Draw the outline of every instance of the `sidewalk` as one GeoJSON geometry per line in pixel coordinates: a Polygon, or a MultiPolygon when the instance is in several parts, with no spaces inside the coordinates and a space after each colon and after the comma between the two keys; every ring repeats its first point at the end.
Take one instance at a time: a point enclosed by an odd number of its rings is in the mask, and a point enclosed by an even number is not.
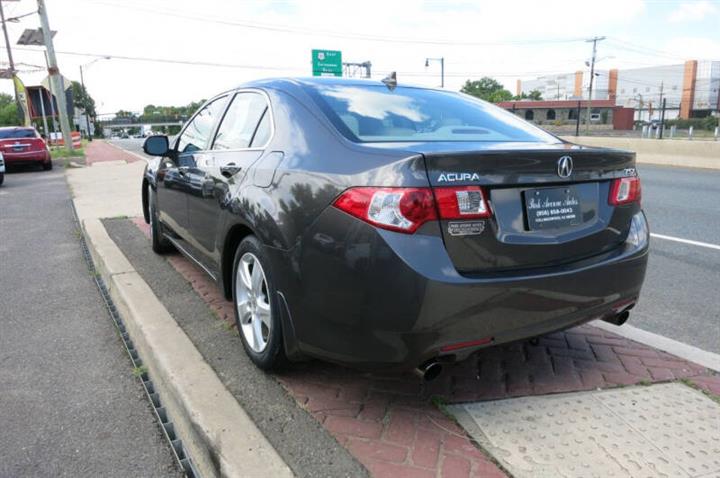
{"type": "MultiPolygon", "coordinates": [[[[502,471],[472,444],[465,432],[432,403],[444,405],[478,402],[503,403],[496,401],[518,397],[532,397],[640,385],[646,394],[656,395],[650,384],[673,382],[692,392],[686,383],[720,397],[720,376],[698,365],[590,325],[576,328],[542,337],[537,345],[525,342],[485,349],[473,359],[447,368],[439,379],[424,385],[413,376],[391,377],[363,374],[332,365],[315,362],[299,365],[278,377],[291,395],[377,477],[412,476],[503,476],[502,471]]],[[[217,315],[234,328],[232,304],[226,301],[203,271],[180,255],[168,259],[217,315]]],[[[720,405],[716,405],[705,418],[718,424],[714,429],[716,440],[720,440],[720,405]]],[[[506,416],[505,408],[483,409],[487,419],[506,416]]],[[[132,220],[147,237],[150,230],[140,217],[132,220]]],[[[557,431],[560,435],[572,432],[575,426],[567,421],[565,431],[557,431]]],[[[503,462],[504,451],[497,450],[493,457],[503,462]]],[[[580,421],[593,416],[595,410],[588,409],[580,421]]],[[[559,476],[559,470],[545,475],[533,476],[559,476]]],[[[667,392],[660,390],[657,396],[660,400],[667,392]]],[[[556,414],[561,417],[564,413],[561,405],[556,414]]],[[[714,470],[720,471],[720,461],[714,470]]],[[[456,413],[463,410],[451,407],[456,413]]]]}
{"type": "MultiPolygon", "coordinates": [[[[375,476],[384,477],[419,476],[504,476],[508,470],[516,476],[580,476],[584,471],[604,477],[602,460],[594,462],[590,453],[609,457],[618,464],[616,476],[660,476],[655,459],[668,462],[667,468],[681,477],[720,472],[720,460],[704,458],[704,453],[720,457],[720,406],[699,389],[716,398],[720,393],[720,376],[698,365],[590,325],[542,337],[537,344],[523,342],[484,350],[472,359],[448,368],[438,380],[424,385],[415,378],[366,374],[319,362],[300,363],[276,377],[292,399],[375,476]],[[640,434],[641,439],[617,436],[618,449],[603,449],[608,441],[589,430],[582,439],[575,434],[579,423],[590,422],[599,416],[614,420],[619,434],[621,429],[640,434]],[[536,452],[537,446],[565,446],[544,440],[549,432],[552,436],[580,438],[584,442],[549,454],[536,452]],[[505,420],[510,411],[539,407],[556,417],[550,430],[535,412],[518,415],[520,421],[505,420]],[[663,413],[633,405],[644,401],[663,404],[663,413]],[[653,441],[642,428],[671,437],[663,443],[653,441]],[[569,453],[579,468],[564,468],[563,453],[569,453]],[[669,418],[673,413],[683,416],[684,423],[695,423],[689,427],[669,418]],[[684,458],[667,450],[675,447],[686,451],[684,458]],[[630,448],[633,440],[642,441],[640,450],[630,448]],[[650,448],[654,459],[647,458],[650,448]]],[[[103,168],[104,174],[80,171],[100,184],[84,190],[76,200],[100,198],[117,207],[94,211],[102,217],[131,216],[139,238],[149,230],[140,217],[139,172],[134,164],[103,168]],[[128,184],[132,191],[102,189],[111,183],[128,184]]],[[[225,326],[213,328],[214,341],[236,338],[232,308],[204,272],[179,255],[170,255],[165,259],[154,257],[152,261],[167,261],[225,326]]],[[[142,242],[132,238],[132,227],[121,234],[113,229],[111,239],[145,280],[152,256],[132,259],[142,242]]],[[[209,340],[207,325],[192,323],[192,317],[178,323],[196,345],[209,340]]],[[[237,387],[239,369],[220,372],[221,362],[235,357],[211,358],[205,355],[226,387],[237,387]]],[[[239,348],[227,352],[243,354],[239,348]]]]}

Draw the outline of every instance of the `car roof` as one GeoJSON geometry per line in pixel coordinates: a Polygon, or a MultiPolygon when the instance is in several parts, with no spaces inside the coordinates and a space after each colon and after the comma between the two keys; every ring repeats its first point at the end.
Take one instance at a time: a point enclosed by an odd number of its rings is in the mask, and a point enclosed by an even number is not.
{"type": "MultiPolygon", "coordinates": [[[[367,79],[336,77],[278,77],[256,80],[242,84],[238,88],[258,87],[275,88],[281,88],[288,85],[303,86],[386,86],[378,79],[367,79]]],[[[401,82],[403,81],[398,79],[398,86],[430,90],[449,91],[440,89],[401,82]]]]}
{"type": "Polygon", "coordinates": [[[35,130],[35,128],[31,126],[6,126],[4,127],[0,127],[0,131],[15,130],[35,130]]]}

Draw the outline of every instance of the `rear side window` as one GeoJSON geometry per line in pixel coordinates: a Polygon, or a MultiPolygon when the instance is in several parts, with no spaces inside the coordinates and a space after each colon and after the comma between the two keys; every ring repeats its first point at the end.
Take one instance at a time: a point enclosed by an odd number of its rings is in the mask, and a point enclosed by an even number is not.
{"type": "Polygon", "coordinates": [[[15,128],[13,129],[0,130],[0,139],[28,138],[34,138],[39,137],[34,129],[24,128],[15,128]]]}
{"type": "Polygon", "coordinates": [[[250,92],[241,92],[234,97],[218,129],[213,146],[214,150],[230,150],[248,148],[252,146],[259,147],[263,146],[269,138],[269,129],[264,123],[264,118],[269,118],[268,106],[265,98],[262,94],[250,92]],[[264,140],[259,136],[265,136],[264,140]]]}
{"type": "Polygon", "coordinates": [[[342,84],[308,85],[307,90],[338,130],[349,139],[356,142],[393,142],[434,141],[537,142],[559,143],[558,139],[531,124],[500,108],[467,95],[446,91],[409,87],[398,87],[391,91],[383,85],[342,84]]]}
{"type": "Polygon", "coordinates": [[[218,118],[222,113],[226,97],[220,97],[205,105],[201,111],[196,115],[193,118],[182,133],[178,141],[177,151],[180,153],[190,153],[201,150],[207,149],[213,126],[218,118]]]}

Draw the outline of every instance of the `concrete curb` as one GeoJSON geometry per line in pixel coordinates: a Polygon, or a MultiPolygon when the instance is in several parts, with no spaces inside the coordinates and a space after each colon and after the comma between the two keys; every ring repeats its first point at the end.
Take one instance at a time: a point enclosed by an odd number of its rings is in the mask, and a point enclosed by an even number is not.
{"type": "Polygon", "coordinates": [[[596,319],[591,325],[653,348],[658,349],[702,366],[716,372],[720,372],[720,355],[702,350],[698,348],[660,335],[645,331],[636,327],[629,325],[616,326],[596,319]]]}
{"type": "Polygon", "coordinates": [[[129,334],[146,365],[164,406],[172,418],[176,433],[182,440],[187,453],[202,477],[290,477],[294,474],[220,380],[173,318],[109,236],[99,219],[85,219],[82,224],[87,244],[98,271],[104,279],[113,300],[125,322],[129,334]]]}

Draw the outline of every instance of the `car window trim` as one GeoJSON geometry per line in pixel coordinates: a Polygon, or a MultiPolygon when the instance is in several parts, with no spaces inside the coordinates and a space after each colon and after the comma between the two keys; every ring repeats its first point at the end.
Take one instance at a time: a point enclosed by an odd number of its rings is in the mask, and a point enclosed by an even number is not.
{"type": "MultiPolygon", "coordinates": [[[[189,119],[183,126],[181,130],[178,134],[173,148],[176,154],[176,155],[183,154],[178,151],[179,142],[182,136],[189,125],[204,109],[212,103],[223,98],[229,97],[232,93],[226,91],[215,96],[205,102],[189,119]]],[[[217,119],[210,131],[209,138],[212,138],[214,143],[214,137],[220,123],[217,119]]],[[[193,151],[191,154],[200,153],[210,151],[206,145],[205,149],[193,151]]],[[[227,110],[229,103],[226,103],[222,110],[221,118],[223,118],[227,110]]]]}
{"type": "Polygon", "coordinates": [[[266,107],[263,111],[256,125],[250,140],[249,143],[249,147],[252,147],[254,141],[261,124],[265,117],[267,113],[268,109],[267,105],[266,107]]]}
{"type": "Polygon", "coordinates": [[[270,144],[274,138],[275,130],[275,125],[273,111],[269,96],[264,90],[252,88],[242,88],[233,91],[232,101],[229,101],[221,118],[214,130],[213,139],[209,151],[218,152],[232,152],[255,151],[264,151],[270,144]],[[261,94],[264,98],[266,102],[266,107],[263,113],[257,123],[249,144],[251,144],[258,127],[265,114],[270,113],[270,122],[271,132],[267,141],[263,146],[251,146],[244,148],[222,149],[215,149],[215,143],[217,139],[217,132],[234,100],[238,95],[244,93],[252,93],[261,94]]]}

